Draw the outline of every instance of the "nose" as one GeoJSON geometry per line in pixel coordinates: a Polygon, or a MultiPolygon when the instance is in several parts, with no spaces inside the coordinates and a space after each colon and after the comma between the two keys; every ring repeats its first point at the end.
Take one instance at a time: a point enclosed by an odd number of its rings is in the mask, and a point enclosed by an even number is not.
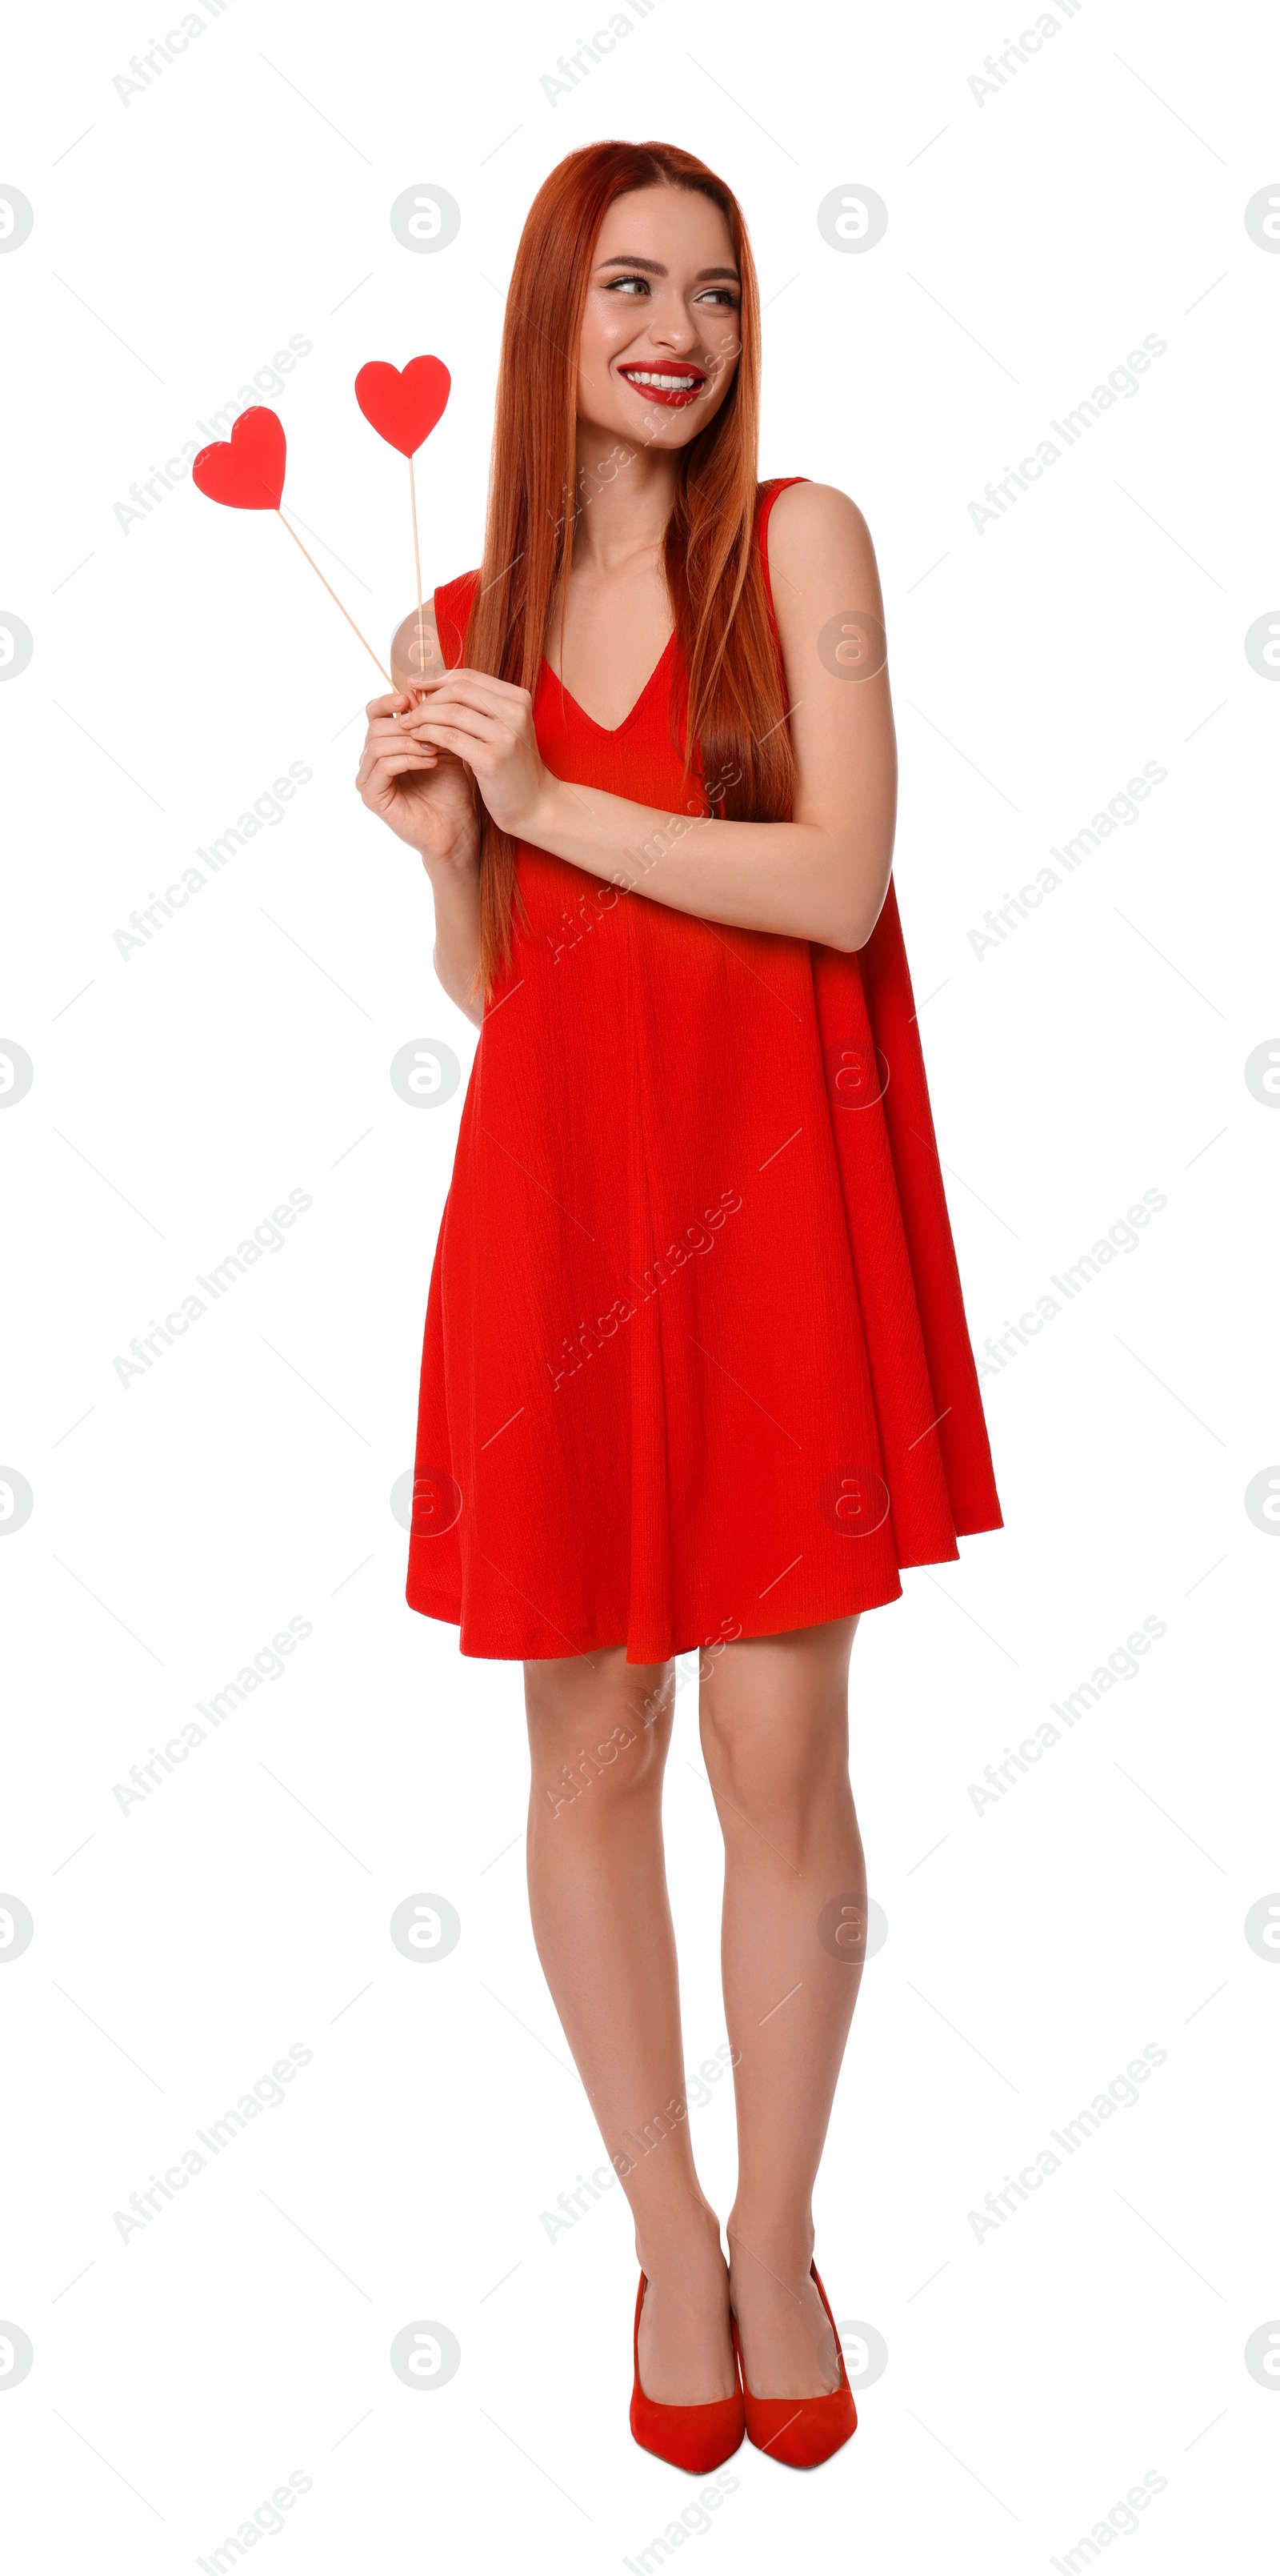
{"type": "Polygon", "coordinates": [[[649,336],[654,345],[672,353],[686,355],[699,345],[700,333],[683,300],[673,287],[668,286],[654,301],[649,320],[649,336]]]}

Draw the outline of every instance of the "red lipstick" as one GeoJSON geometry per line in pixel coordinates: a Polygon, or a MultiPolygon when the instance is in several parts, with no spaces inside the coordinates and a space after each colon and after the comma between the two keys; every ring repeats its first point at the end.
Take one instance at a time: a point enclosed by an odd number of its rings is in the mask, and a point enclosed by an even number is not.
{"type": "Polygon", "coordinates": [[[688,407],[704,389],[707,379],[705,371],[698,367],[677,362],[649,366],[627,365],[619,368],[618,373],[645,401],[676,408],[688,407]]]}

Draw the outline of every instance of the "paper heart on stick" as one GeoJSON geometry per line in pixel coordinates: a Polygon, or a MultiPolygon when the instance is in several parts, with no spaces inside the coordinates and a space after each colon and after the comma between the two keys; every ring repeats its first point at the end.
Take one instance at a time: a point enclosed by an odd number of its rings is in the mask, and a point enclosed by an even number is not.
{"type": "Polygon", "coordinates": [[[199,452],[192,465],[192,478],[198,489],[214,501],[236,508],[278,510],[284,485],[286,454],[285,432],[277,415],[265,406],[253,406],[234,422],[230,441],[215,442],[199,452]]]}
{"type": "Polygon", "coordinates": [[[230,507],[274,512],[390,686],[391,678],[280,508],[285,475],[286,443],[283,427],[277,415],[266,406],[252,406],[234,422],[231,439],[212,443],[197,454],[192,465],[193,482],[206,497],[230,507]]]}
{"type": "Polygon", "coordinates": [[[440,420],[448,401],[451,384],[449,369],[435,356],[419,356],[410,360],[402,372],[385,361],[368,362],[355,378],[355,393],[361,411],[380,437],[410,459],[440,420]]]}

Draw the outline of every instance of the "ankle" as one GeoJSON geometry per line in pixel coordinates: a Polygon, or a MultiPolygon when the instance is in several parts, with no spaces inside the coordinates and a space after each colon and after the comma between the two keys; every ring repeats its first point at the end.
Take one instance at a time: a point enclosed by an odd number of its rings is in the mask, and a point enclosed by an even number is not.
{"type": "Polygon", "coordinates": [[[681,2204],[636,2216],[636,2252],[642,2268],[649,2278],[675,2278],[692,2265],[703,2266],[709,2259],[723,2262],[719,2217],[709,2203],[697,2196],[681,2204]]]}
{"type": "Polygon", "coordinates": [[[733,2209],[726,2222],[730,2267],[736,2281],[756,2273],[793,2285],[808,2278],[816,2240],[810,2213],[755,2208],[744,2202],[733,2209]]]}

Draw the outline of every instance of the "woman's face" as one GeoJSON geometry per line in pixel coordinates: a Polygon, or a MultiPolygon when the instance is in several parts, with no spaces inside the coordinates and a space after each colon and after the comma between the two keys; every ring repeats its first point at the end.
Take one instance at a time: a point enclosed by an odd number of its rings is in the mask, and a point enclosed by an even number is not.
{"type": "Polygon", "coordinates": [[[740,284],[727,223],[719,208],[700,192],[665,185],[633,191],[615,200],[605,216],[594,251],[580,341],[577,404],[579,422],[642,446],[678,450],[693,441],[727,398],[738,360],[740,284]]]}

